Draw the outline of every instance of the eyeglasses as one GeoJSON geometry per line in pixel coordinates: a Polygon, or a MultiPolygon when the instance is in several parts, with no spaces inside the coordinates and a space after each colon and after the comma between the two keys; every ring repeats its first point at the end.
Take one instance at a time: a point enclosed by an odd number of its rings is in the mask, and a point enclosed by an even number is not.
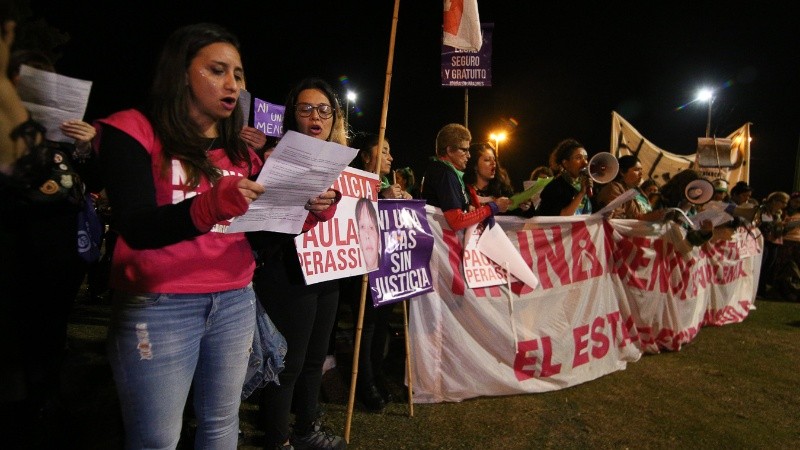
{"type": "Polygon", "coordinates": [[[312,112],[316,110],[320,118],[325,119],[332,117],[333,113],[333,107],[328,104],[320,104],[316,106],[308,103],[299,103],[295,105],[296,110],[301,117],[307,117],[311,116],[312,112]]]}
{"type": "Polygon", "coordinates": [[[469,147],[453,147],[465,153],[469,153],[469,147]]]}

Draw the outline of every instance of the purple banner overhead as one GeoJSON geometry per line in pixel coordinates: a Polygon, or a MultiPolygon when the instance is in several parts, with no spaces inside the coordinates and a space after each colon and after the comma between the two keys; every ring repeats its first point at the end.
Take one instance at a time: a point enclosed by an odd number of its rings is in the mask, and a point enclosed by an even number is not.
{"type": "Polygon", "coordinates": [[[257,98],[254,98],[254,127],[263,132],[268,136],[281,137],[283,134],[283,120],[285,109],[283,105],[272,104],[257,98]]]}
{"type": "Polygon", "coordinates": [[[441,75],[443,87],[492,87],[492,69],[491,64],[493,23],[482,23],[481,27],[483,43],[480,50],[476,52],[463,51],[450,46],[442,45],[442,56],[441,75]]]}
{"type": "Polygon", "coordinates": [[[430,263],[434,242],[430,227],[428,223],[424,200],[392,200],[380,199],[378,203],[381,247],[381,255],[379,269],[369,273],[369,282],[374,306],[380,306],[404,300],[431,291],[433,287],[430,269],[430,263]]]}

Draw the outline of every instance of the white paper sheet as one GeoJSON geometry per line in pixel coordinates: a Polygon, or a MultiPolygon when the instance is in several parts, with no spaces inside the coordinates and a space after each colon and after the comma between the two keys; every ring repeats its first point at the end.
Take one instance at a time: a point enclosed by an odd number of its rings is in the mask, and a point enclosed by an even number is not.
{"type": "Polygon", "coordinates": [[[53,141],[74,143],[74,139],[63,134],[59,128],[62,123],[69,120],[83,120],[93,82],[68,77],[51,72],[40,70],[23,64],[20,68],[20,78],[16,87],[18,94],[34,120],[46,127],[46,139],[53,141]]]}
{"type": "Polygon", "coordinates": [[[292,131],[287,131],[265,163],[256,181],[265,187],[266,192],[250,204],[248,211],[243,215],[233,219],[226,232],[262,231],[261,230],[296,234],[300,233],[308,212],[304,207],[307,201],[325,191],[332,185],[342,171],[356,156],[357,150],[335,143],[325,141],[292,131]]]}

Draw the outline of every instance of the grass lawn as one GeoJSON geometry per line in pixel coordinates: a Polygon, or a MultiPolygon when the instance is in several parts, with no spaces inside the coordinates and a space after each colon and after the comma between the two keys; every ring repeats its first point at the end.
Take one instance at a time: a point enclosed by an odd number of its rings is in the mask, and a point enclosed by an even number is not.
{"type": "MultiPolygon", "coordinates": [[[[381,415],[356,410],[351,421],[349,449],[530,449],[547,448],[604,449],[747,448],[780,449],[797,448],[800,433],[800,303],[760,300],[743,323],[701,329],[694,341],[678,352],[644,356],[626,369],[574,387],[548,393],[479,398],[456,403],[416,404],[411,418],[407,403],[391,403],[381,415]]],[[[71,443],[81,449],[120,449],[122,432],[114,386],[103,353],[107,306],[77,305],[70,331],[70,347],[65,386],[70,415],[71,443]]],[[[243,449],[260,449],[257,403],[255,399],[243,403],[241,417],[246,439],[243,449]]],[[[346,391],[325,403],[328,426],[343,435],[346,419],[346,391]]],[[[350,368],[346,358],[340,358],[339,386],[349,385],[350,368]]],[[[396,354],[390,365],[401,367],[402,359],[396,354]]]]}

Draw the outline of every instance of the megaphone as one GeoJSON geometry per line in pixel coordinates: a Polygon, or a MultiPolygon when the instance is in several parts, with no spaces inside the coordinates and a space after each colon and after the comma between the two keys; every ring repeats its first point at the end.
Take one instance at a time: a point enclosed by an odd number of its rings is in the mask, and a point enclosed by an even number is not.
{"type": "Polygon", "coordinates": [[[619,170],[619,164],[617,158],[607,151],[598,153],[590,159],[587,174],[595,182],[601,184],[605,184],[615,179],[619,170]]]}
{"type": "MultiPolygon", "coordinates": [[[[617,158],[608,152],[600,152],[590,159],[588,167],[581,170],[582,174],[592,179],[595,183],[604,184],[609,182],[615,179],[619,170],[619,164],[617,158]]],[[[588,196],[593,197],[593,192],[591,186],[587,192],[588,196]]]]}
{"type": "Polygon", "coordinates": [[[690,203],[698,205],[704,204],[711,200],[715,191],[712,183],[706,179],[701,178],[692,181],[687,184],[684,190],[684,196],[690,203]]]}

